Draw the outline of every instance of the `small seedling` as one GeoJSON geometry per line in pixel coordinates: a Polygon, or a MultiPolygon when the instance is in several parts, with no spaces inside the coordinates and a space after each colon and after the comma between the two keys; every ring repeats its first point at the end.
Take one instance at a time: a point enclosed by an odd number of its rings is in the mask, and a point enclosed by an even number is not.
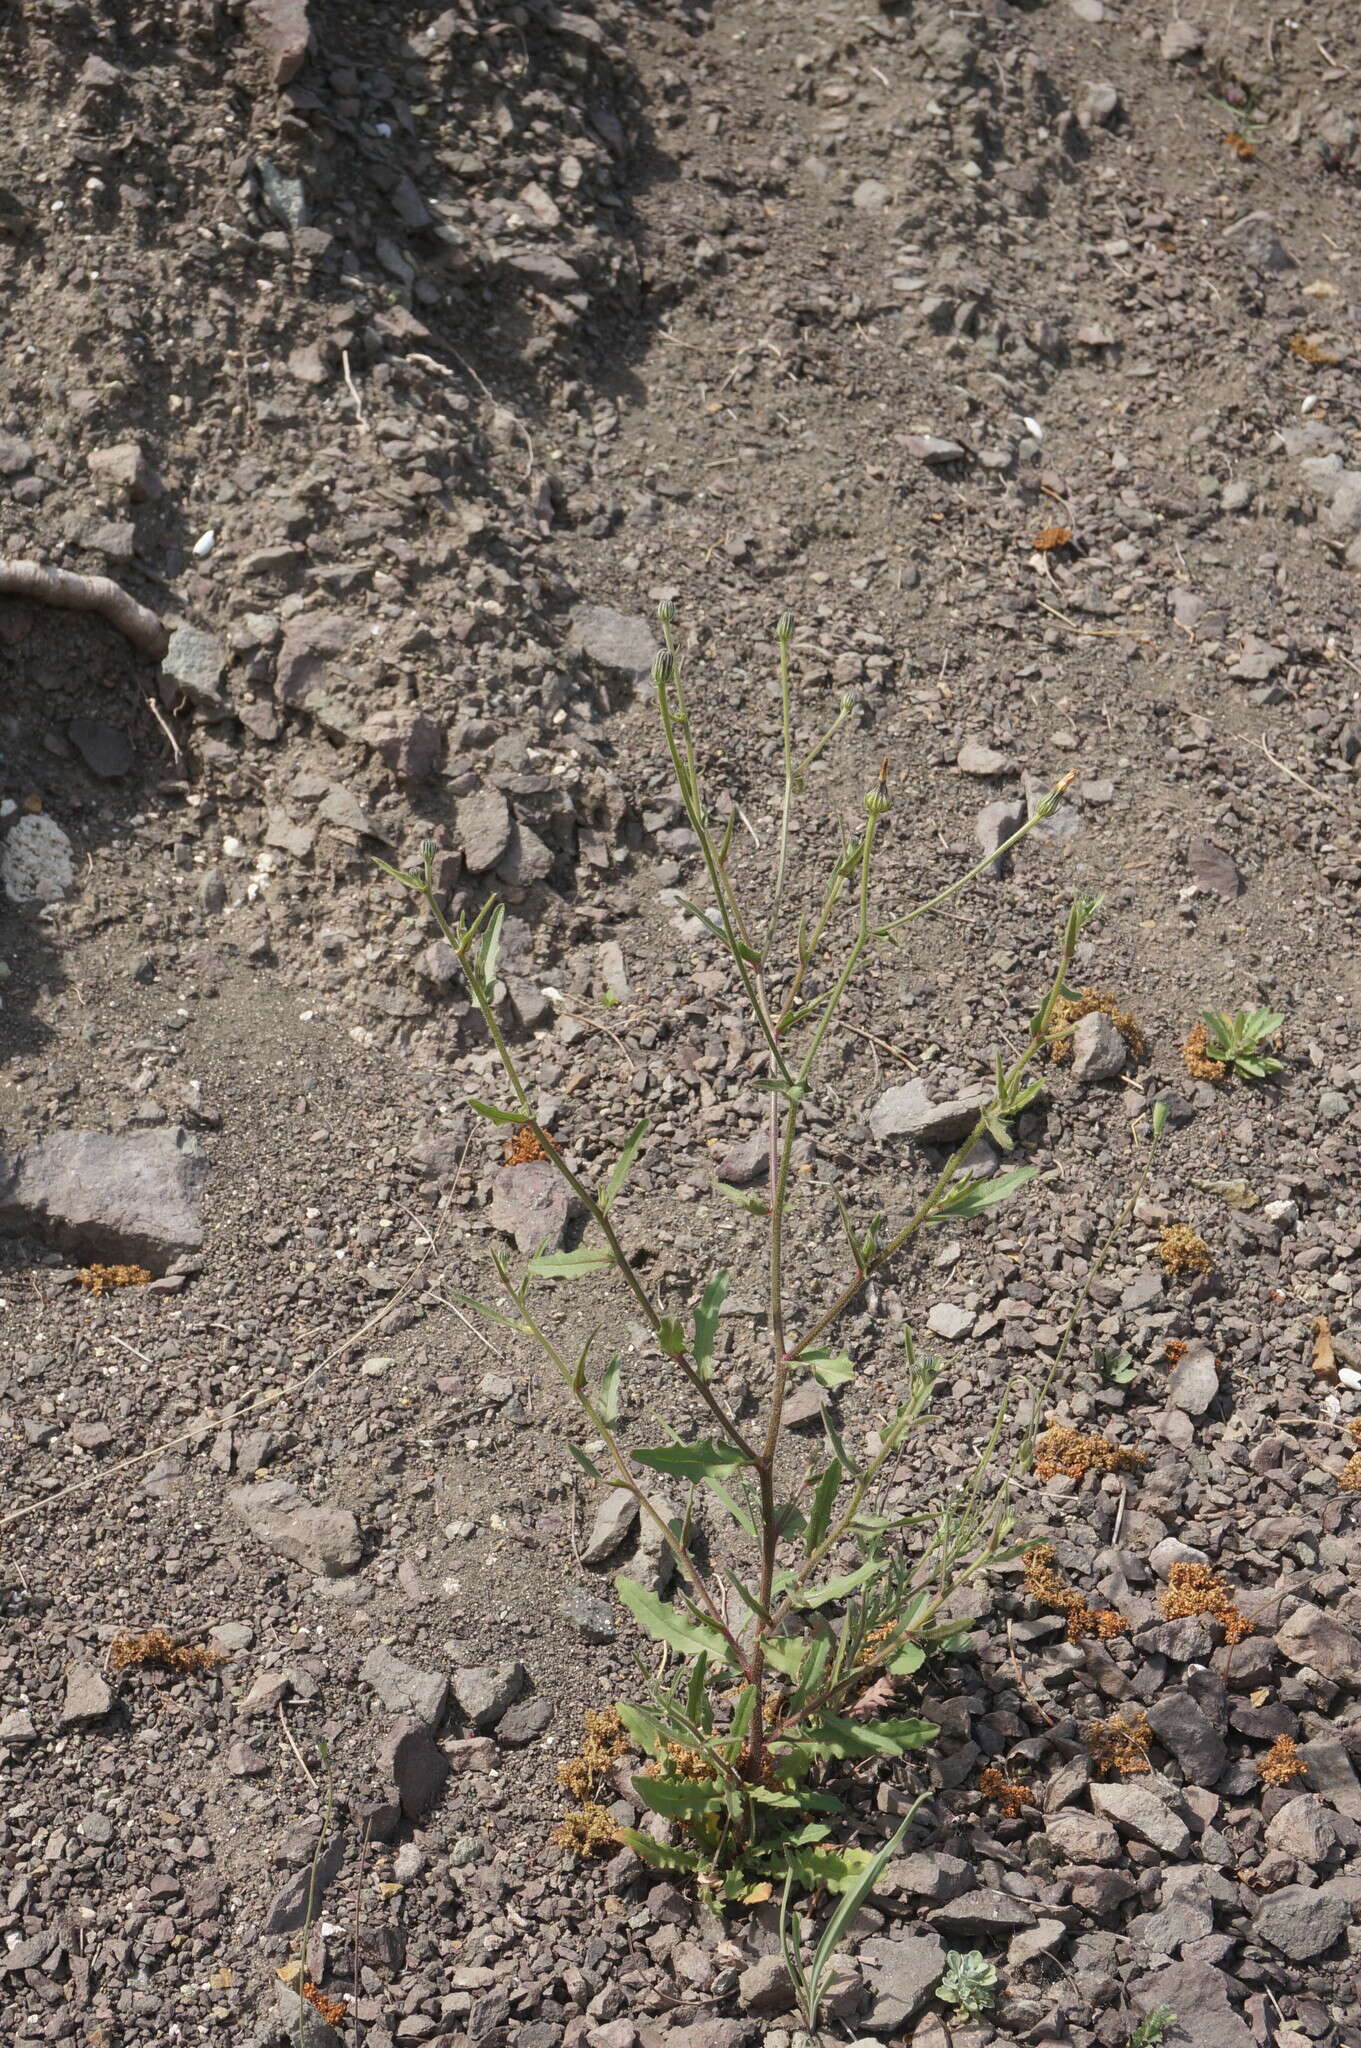
{"type": "Polygon", "coordinates": [[[980,1951],[961,1952],[947,1951],[945,1972],[936,1988],[936,1997],[945,2004],[957,2006],[963,2014],[978,2015],[989,2009],[996,1995],[997,1973],[995,1966],[987,1962],[980,1951]]]}
{"type": "Polygon", "coordinates": [[[1205,1051],[1210,1059],[1231,1070],[1242,1079],[1263,1079],[1283,1070],[1283,1062],[1262,1051],[1284,1023],[1284,1014],[1261,1008],[1228,1014],[1211,1011],[1202,1014],[1201,1021],[1205,1028],[1205,1051]]]}
{"type": "Polygon", "coordinates": [[[1169,2007],[1160,2003],[1128,2035],[1127,2048],[1155,2048],[1169,2027],[1176,2023],[1178,2015],[1169,2007]]]}
{"type": "Polygon", "coordinates": [[[1130,1351],[1103,1346],[1095,1351],[1094,1360],[1104,1384],[1123,1386],[1131,1384],[1137,1379],[1139,1370],[1130,1351]]]}

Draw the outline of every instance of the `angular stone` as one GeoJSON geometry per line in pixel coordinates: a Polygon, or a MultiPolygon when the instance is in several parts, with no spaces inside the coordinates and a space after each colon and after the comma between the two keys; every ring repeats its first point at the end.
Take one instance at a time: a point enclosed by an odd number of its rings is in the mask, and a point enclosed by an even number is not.
{"type": "Polygon", "coordinates": [[[1168,1398],[1171,1406],[1194,1418],[1202,1416],[1219,1395],[1219,1380],[1215,1356],[1203,1343],[1192,1343],[1172,1370],[1169,1379],[1168,1398]]]}
{"type": "Polygon", "coordinates": [[[1228,901],[1235,899],[1242,891],[1242,881],[1235,864],[1227,853],[1204,837],[1196,835],[1188,842],[1187,855],[1189,867],[1194,880],[1200,889],[1228,901]]]}
{"type": "Polygon", "coordinates": [[[890,1088],[881,1095],[868,1114],[869,1127],[876,1140],[905,1136],[924,1143],[959,1143],[976,1124],[980,1107],[990,1099],[990,1090],[980,1088],[944,1104],[933,1101],[919,1077],[910,1082],[890,1088]]]}
{"type": "Polygon", "coordinates": [[[377,1764],[393,1785],[404,1817],[418,1823],[426,1819],[438,1803],[448,1779],[450,1768],[448,1757],[426,1727],[413,1718],[399,1722],[384,1734],[377,1747],[377,1764]]]}
{"type": "Polygon", "coordinates": [[[176,1256],[199,1249],[204,1238],[196,1204],[209,1168],[194,1136],[177,1128],[136,1133],[57,1132],[0,1165],[0,1229],[38,1232],[58,1246],[98,1260],[160,1266],[176,1256]]]}
{"type": "Polygon", "coordinates": [[[1163,2037],[1169,2048],[1184,2048],[1188,2043],[1197,2048],[1254,2048],[1254,2032],[1232,2007],[1229,1998],[1229,1978],[1207,1963],[1181,1960],[1131,1985],[1131,1996],[1138,2011],[1145,2016],[1162,2006],[1177,2014],[1163,2037]]]}
{"type": "Polygon", "coordinates": [[[1361,1822],[1361,1785],[1347,1750],[1341,1742],[1330,1736],[1318,1736],[1298,1746],[1298,1755],[1308,1766],[1308,1784],[1340,1813],[1355,1822],[1361,1822]]]}
{"type": "Polygon", "coordinates": [[[1019,1931],[1035,1925],[1036,1915],[1024,1901],[1000,1889],[980,1888],[962,1894],[954,1900],[937,1908],[930,1916],[933,1926],[952,1937],[979,1937],[1019,1931]]]}
{"type": "Polygon", "coordinates": [[[758,1129],[745,1138],[733,1142],[719,1158],[715,1170],[718,1179],[730,1185],[741,1187],[752,1185],[769,1171],[769,1138],[767,1132],[758,1129]]]}
{"type": "Polygon", "coordinates": [[[1204,31],[1185,19],[1175,18],[1164,29],[1160,42],[1160,52],[1165,61],[1172,63],[1185,60],[1200,54],[1204,46],[1204,31]]]}
{"type": "Polygon", "coordinates": [[[1089,1013],[1078,1020],[1072,1036],[1072,1071],[1074,1080],[1080,1084],[1097,1083],[1115,1079],[1123,1072],[1128,1056],[1127,1043],[1110,1017],[1100,1011],[1089,1013]]]}
{"type": "Polygon", "coordinates": [[[317,1906],[322,1896],[339,1874],[345,1860],[345,1840],[342,1834],[336,1833],[307,1864],[290,1875],[275,1893],[267,1909],[261,1930],[266,1936],[297,1932],[317,1917],[317,1906]]]}
{"type": "Polygon", "coordinates": [[[97,1667],[86,1662],[75,1662],[67,1668],[60,1723],[63,1728],[75,1727],[100,1719],[108,1714],[113,1704],[113,1694],[97,1667]]]}
{"type": "Polygon", "coordinates": [[[996,778],[1014,772],[1014,764],[1008,755],[975,740],[967,740],[962,745],[957,756],[956,766],[964,773],[984,779],[996,778]]]}
{"type": "Polygon", "coordinates": [[[162,663],[159,691],[163,703],[172,707],[182,695],[198,710],[213,718],[225,715],[229,708],[222,684],[228,657],[226,645],[218,636],[181,623],[173,631],[162,663]]]}
{"type": "Polygon", "coordinates": [[[1316,1606],[1303,1602],[1276,1633],[1274,1640],[1278,1649],[1294,1664],[1311,1668],[1330,1681],[1356,1687],[1361,1681],[1361,1641],[1351,1630],[1316,1606]]]}
{"type": "Polygon", "coordinates": [[[484,789],[460,800],[457,807],[457,831],[465,862],[470,873],[477,876],[498,867],[510,847],[513,823],[507,799],[499,790],[484,789]]]}
{"type": "Polygon", "coordinates": [[[277,1554],[298,1564],[319,1578],[337,1578],[355,1571],[362,1559],[362,1542],[358,1522],[350,1511],[340,1508],[311,1506],[293,1483],[283,1478],[270,1478],[230,1491],[227,1499],[258,1541],[277,1554]]]}
{"type": "Polygon", "coordinates": [[[743,2010],[765,2018],[791,2011],[794,2005],[793,1985],[782,1956],[778,1954],[763,1956],[740,1973],[738,1981],[738,1996],[743,2010]]]}
{"type": "Polygon", "coordinates": [[[623,614],[609,607],[582,602],[574,607],[569,619],[568,646],[605,670],[638,682],[649,675],[659,647],[656,631],[651,622],[641,616],[623,614]]]}
{"type": "Polygon", "coordinates": [[[129,442],[92,452],[88,459],[89,469],[95,478],[125,496],[132,503],[154,500],[162,494],[163,487],[139,443],[129,442]]]}
{"type": "Polygon", "coordinates": [[[276,665],[275,695],[282,704],[304,707],[324,696],[332,667],[351,648],[357,629],[355,623],[339,613],[330,611],[300,612],[286,622],[276,665]]]}
{"type": "Polygon", "coordinates": [[[1325,1864],[1338,1849],[1354,1847],[1361,1838],[1356,1825],[1335,1812],[1324,1799],[1313,1793],[1303,1793],[1291,1799],[1272,1816],[1265,1829],[1265,1839],[1268,1847],[1290,1857],[1298,1863],[1310,1866],[1325,1864]]]}
{"type": "Polygon", "coordinates": [[[581,1553],[583,1563],[589,1565],[601,1563],[610,1557],[621,1547],[637,1521],[640,1510],[635,1495],[620,1485],[609,1490],[598,1506],[589,1535],[581,1553]]]}
{"type": "Polygon", "coordinates": [[[553,1702],[541,1697],[521,1699],[512,1704],[497,1723],[494,1731],[497,1745],[508,1748],[525,1748],[546,1732],[553,1719],[553,1702]]]}
{"type": "Polygon", "coordinates": [[[20,475],[31,465],[33,457],[32,443],[20,436],[9,433],[0,433],[0,476],[10,477],[20,475]]]}
{"type": "Polygon", "coordinates": [[[279,2034],[296,2048],[345,2048],[344,2037],[309,2000],[305,1999],[289,1984],[276,1980],[275,1989],[279,2034]]]}
{"type": "Polygon", "coordinates": [[[1045,1834],[1071,1861],[1082,1864],[1105,1865],[1117,1862],[1122,1853],[1119,1836],[1109,1820],[1075,1806],[1050,1815],[1045,1824],[1045,1834]]]}
{"type": "Polygon", "coordinates": [[[264,54],[271,82],[279,86],[286,85],[297,75],[307,54],[310,37],[308,0],[247,0],[244,19],[248,34],[264,54]]]}
{"type": "Polygon", "coordinates": [[[1322,1954],[1340,1940],[1353,1919],[1350,1900],[1329,1890],[1292,1884],[1262,1898],[1253,1915],[1253,1936],[1295,1961],[1304,1961],[1322,1954]]]}
{"type": "Polygon", "coordinates": [[[387,1645],[378,1645],[368,1654],[360,1668],[360,1676],[376,1693],[382,1705],[390,1711],[408,1715],[433,1731],[437,1729],[444,1715],[449,1693],[448,1679],[443,1673],[422,1670],[402,1660],[387,1645]]]}
{"type": "Polygon", "coordinates": [[[1191,1842],[1190,1831],[1168,1804],[1146,1785],[1130,1782],[1092,1785],[1091,1792],[1093,1807],[1113,1822],[1119,1830],[1179,1860],[1189,1853],[1191,1842]]]}
{"type": "Polygon", "coordinates": [[[989,866],[982,872],[986,878],[1001,879],[1008,870],[1012,856],[1000,852],[1004,844],[1020,830],[1026,819],[1026,806],[1020,799],[991,802],[979,812],[975,820],[974,837],[983,854],[989,858],[989,866]]]}
{"type": "Polygon", "coordinates": [[[443,733],[439,725],[421,712],[389,711],[371,718],[362,729],[362,738],[398,779],[407,782],[425,781],[438,768],[443,748],[443,733]]]}
{"type": "Polygon", "coordinates": [[[463,1667],[453,1674],[453,1693],[460,1711],[476,1730],[483,1733],[490,1732],[523,1691],[527,1681],[525,1667],[517,1660],[511,1660],[494,1667],[463,1667]]]}
{"type": "Polygon", "coordinates": [[[934,1933],[912,1932],[890,1939],[873,1937],[861,1945],[857,1960],[867,1983],[872,2001],[869,2011],[858,2023],[875,2036],[894,2036],[908,2027],[927,2006],[946,1966],[946,1944],[934,1933]]]}
{"type": "Polygon", "coordinates": [[[606,1601],[584,1591],[572,1591],[559,1602],[558,1614],[578,1631],[584,1641],[595,1644],[605,1644],[614,1641],[617,1633],[613,1612],[606,1601]]]}
{"type": "Polygon", "coordinates": [[[524,1255],[561,1250],[578,1205],[570,1190],[550,1161],[534,1160],[501,1167],[493,1183],[490,1219],[494,1228],[513,1238],[519,1251],[524,1255]]]}
{"type": "Polygon", "coordinates": [[[974,1313],[960,1306],[949,1303],[937,1303],[928,1311],[927,1326],[931,1333],[947,1341],[955,1341],[967,1335],[973,1329],[976,1319],[974,1313]]]}
{"type": "Polygon", "coordinates": [[[509,887],[517,889],[527,888],[546,881],[552,872],[554,856],[541,837],[529,827],[512,819],[507,848],[496,865],[497,877],[509,887]]]}
{"type": "Polygon", "coordinates": [[[891,1863],[886,1873],[883,1888],[890,1895],[908,1895],[937,1905],[946,1903],[976,1888],[976,1870],[971,1863],[944,1852],[916,1851],[891,1863]]]}
{"type": "Polygon", "coordinates": [[[79,718],[72,721],[68,727],[68,735],[90,771],[101,779],[115,779],[127,773],[132,765],[133,754],[126,730],[102,721],[79,718]]]}
{"type": "Polygon", "coordinates": [[[1167,1690],[1158,1694],[1148,1708],[1148,1718],[1159,1741],[1176,1759],[1190,1784],[1208,1788],[1214,1784],[1224,1769],[1227,1759],[1226,1743],[1191,1692],[1183,1690],[1167,1690]]]}
{"type": "Polygon", "coordinates": [[[0,848],[0,876],[7,898],[16,904],[62,902],[75,877],[71,840],[55,820],[43,813],[22,816],[11,827],[0,848]]]}

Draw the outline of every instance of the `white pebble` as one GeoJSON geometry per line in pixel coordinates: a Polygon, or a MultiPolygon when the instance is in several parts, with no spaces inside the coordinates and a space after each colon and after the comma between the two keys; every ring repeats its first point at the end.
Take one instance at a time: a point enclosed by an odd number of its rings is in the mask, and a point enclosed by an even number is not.
{"type": "Polygon", "coordinates": [[[210,528],[202,534],[193,545],[192,552],[195,557],[201,559],[205,558],[212,553],[216,543],[216,532],[210,528]]]}

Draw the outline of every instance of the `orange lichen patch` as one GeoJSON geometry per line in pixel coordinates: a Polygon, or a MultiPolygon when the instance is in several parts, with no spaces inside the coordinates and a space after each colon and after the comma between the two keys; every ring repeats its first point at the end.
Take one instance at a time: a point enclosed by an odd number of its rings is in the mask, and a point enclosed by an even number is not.
{"type": "Polygon", "coordinates": [[[547,1157],[546,1150],[536,1131],[529,1125],[518,1126],[512,1137],[506,1141],[503,1152],[504,1162],[508,1165],[516,1165],[541,1160],[547,1157]]]}
{"type": "Polygon", "coordinates": [[[1186,1354],[1188,1346],[1185,1341],[1177,1339],[1169,1339],[1164,1347],[1164,1361],[1170,1369],[1175,1368],[1186,1354]]]}
{"type": "Polygon", "coordinates": [[[165,1628],[155,1627],[140,1634],[125,1634],[114,1640],[109,1653],[110,1666],[116,1671],[138,1668],[154,1668],[182,1675],[209,1672],[224,1660],[224,1653],[199,1645],[177,1643],[165,1628]]]}
{"type": "Polygon", "coordinates": [[[1221,139],[1225,146],[1229,148],[1242,160],[1249,161],[1256,157],[1256,146],[1240,133],[1236,131],[1228,131],[1223,134],[1221,139]]]}
{"type": "Polygon", "coordinates": [[[1112,1609],[1093,1610],[1075,1590],[1067,1586],[1053,1565],[1054,1547],[1043,1543],[1027,1553],[1024,1564],[1026,1592],[1039,1604],[1066,1615],[1068,1640],[1075,1643],[1090,1637],[1106,1640],[1125,1631],[1127,1624],[1117,1611],[1112,1609]]]}
{"type": "Polygon", "coordinates": [[[93,1264],[80,1270],[78,1277],[80,1286],[98,1296],[105,1292],[121,1288],[148,1285],[152,1279],[152,1274],[142,1266],[127,1264],[93,1264]]]}
{"type": "Polygon", "coordinates": [[[1361,1452],[1352,1455],[1339,1476],[1339,1486],[1344,1490],[1361,1492],[1361,1452]]]}
{"type": "Polygon", "coordinates": [[[1036,1473],[1044,1481],[1061,1474],[1079,1480],[1089,1472],[1137,1472],[1147,1463],[1145,1457],[1136,1451],[1119,1446],[1100,1434],[1080,1431],[1072,1426],[1053,1424],[1036,1441],[1036,1473]]]}
{"type": "Polygon", "coordinates": [[[1236,1609],[1228,1583],[1206,1565],[1192,1562],[1181,1562],[1171,1565],[1167,1589],[1160,1598],[1161,1611],[1169,1621],[1203,1613],[1220,1622],[1230,1644],[1237,1643],[1253,1631],[1253,1624],[1236,1609]]]}
{"type": "Polygon", "coordinates": [[[1213,1058],[1208,1053],[1209,1036],[1206,1024],[1198,1021],[1190,1030],[1181,1047],[1182,1058],[1188,1072],[1193,1078],[1216,1082],[1223,1081],[1227,1071],[1226,1064],[1213,1058]]]}
{"type": "Polygon", "coordinates": [[[1071,528],[1059,525],[1052,525],[1043,528],[1030,544],[1036,551],[1049,552],[1064,546],[1071,542],[1073,536],[1071,528]]]}
{"type": "Polygon", "coordinates": [[[585,1732],[578,1754],[558,1765],[558,1782],[576,1799],[586,1801],[610,1771],[618,1758],[628,1750],[630,1742],[617,1710],[612,1708],[586,1711],[585,1732]]]}
{"type": "Polygon", "coordinates": [[[1290,337],[1288,345],[1290,352],[1299,359],[1312,366],[1336,366],[1340,359],[1302,333],[1296,333],[1290,337]]]}
{"type": "Polygon", "coordinates": [[[1126,1777],[1148,1773],[1150,1769],[1147,1752],[1152,1739],[1152,1730],[1146,1714],[1139,1708],[1126,1715],[1115,1715],[1106,1720],[1089,1722],[1083,1729],[1084,1740],[1094,1766],[1103,1777],[1115,1775],[1126,1777]]]}
{"type": "Polygon", "coordinates": [[[305,1980],[302,1987],[302,1997],[316,2009],[323,2019],[332,2025],[340,2025],[347,2016],[347,2008],[344,2001],[327,1994],[309,1980],[305,1980]]]}
{"type": "Polygon", "coordinates": [[[1276,1738],[1266,1753],[1259,1759],[1256,1767],[1259,1777],[1269,1785],[1284,1786],[1296,1778],[1306,1775],[1308,1767],[1306,1761],[1300,1757],[1294,1740],[1283,1733],[1276,1738]]]}
{"type": "Polygon", "coordinates": [[[1000,1769],[990,1766],[979,1775],[979,1789],[983,1796],[998,1807],[1004,1818],[1018,1819],[1027,1807],[1034,1807],[1037,1803],[1028,1788],[1020,1783],[1008,1780],[1000,1769]]]}
{"type": "Polygon", "coordinates": [[[1060,997],[1052,1013],[1052,1026],[1060,1035],[1050,1039],[1049,1055],[1052,1062],[1064,1063],[1072,1058],[1072,1028],[1083,1016],[1099,1012],[1109,1017],[1136,1059],[1142,1059],[1146,1049],[1145,1037],[1132,1012],[1121,1008],[1117,997],[1112,992],[1084,986],[1075,997],[1060,997]]]}
{"type": "Polygon", "coordinates": [[[1165,1271],[1172,1276],[1205,1275],[1213,1270],[1213,1256],[1204,1239],[1187,1224],[1174,1224],[1164,1228],[1159,1236],[1158,1256],[1165,1271]]]}
{"type": "Polygon", "coordinates": [[[585,1802],[578,1808],[568,1812],[552,1833],[551,1839],[558,1846],[580,1858],[593,1857],[611,1853],[621,1842],[620,1832],[608,1809],[596,1802],[585,1802]]]}

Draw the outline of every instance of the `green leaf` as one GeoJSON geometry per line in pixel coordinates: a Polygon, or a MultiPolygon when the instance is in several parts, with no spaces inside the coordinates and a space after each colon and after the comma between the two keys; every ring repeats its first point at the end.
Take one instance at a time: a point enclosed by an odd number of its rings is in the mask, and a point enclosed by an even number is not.
{"type": "Polygon", "coordinates": [[[695,1482],[703,1481],[712,1472],[729,1470],[750,1462],[743,1452],[730,1445],[723,1445],[712,1439],[702,1439],[691,1443],[680,1443],[635,1451],[633,1455],[638,1463],[665,1474],[695,1482]]]}
{"type": "Polygon", "coordinates": [[[648,1120],[644,1117],[634,1127],[598,1199],[601,1210],[607,1214],[620,1192],[634,1163],[648,1128],[648,1120]]]}
{"type": "Polygon", "coordinates": [[[835,1601],[844,1599],[861,1586],[880,1576],[887,1568],[885,1560],[871,1557],[854,1570],[814,1588],[803,1588],[791,1596],[794,1605],[802,1609],[815,1609],[835,1601]]]}
{"type": "Polygon", "coordinates": [[[700,1851],[657,1842],[647,1834],[631,1828],[620,1829],[620,1837],[643,1861],[656,1868],[666,1871],[694,1873],[700,1869],[702,1860],[700,1851]]]}
{"type": "Polygon", "coordinates": [[[1168,1114],[1168,1106],[1165,1101],[1159,1100],[1154,1103],[1152,1118],[1152,1137],[1155,1144],[1160,1140],[1166,1125],[1168,1114]]]}
{"type": "Polygon", "coordinates": [[[579,1278],[603,1271],[613,1264],[613,1255],[607,1246],[596,1247],[580,1246],[571,1251],[539,1254],[529,1262],[528,1273],[530,1277],[544,1279],[564,1279],[579,1278]]]}
{"type": "Polygon", "coordinates": [[[925,1652],[918,1644],[911,1642],[903,1644],[888,1661],[886,1667],[887,1672],[896,1677],[906,1677],[918,1670],[925,1661],[925,1652]]]}
{"type": "Polygon", "coordinates": [[[480,978],[489,989],[494,984],[506,907],[498,901],[490,916],[480,943],[477,956],[477,970],[480,978]]]}
{"type": "Polygon", "coordinates": [[[728,1201],[754,1215],[763,1216],[769,1213],[769,1202],[766,1196],[742,1189],[721,1181],[713,1182],[714,1190],[728,1201]]]}
{"type": "Polygon", "coordinates": [[[835,1389],[849,1382],[854,1376],[854,1363],[845,1351],[835,1353],[825,1350],[802,1353],[794,1363],[810,1368],[817,1382],[828,1389],[835,1389]]]}
{"type": "Polygon", "coordinates": [[[708,1654],[701,1651],[692,1668],[687,1689],[686,1712],[687,1719],[698,1726],[707,1727],[711,1722],[706,1694],[708,1663],[708,1654]]]}
{"type": "Polygon", "coordinates": [[[842,1760],[880,1755],[895,1756],[926,1745],[938,1736],[939,1728],[934,1724],[916,1719],[859,1723],[835,1715],[823,1714],[800,1734],[801,1744],[821,1756],[842,1760]]]}
{"type": "Polygon", "coordinates": [[[508,1111],[475,1097],[466,1098],[467,1106],[477,1114],[496,1125],[520,1127],[533,1120],[522,1110],[508,1111]]]}
{"type": "Polygon", "coordinates": [[[692,1819],[712,1809],[722,1801],[727,1788],[717,1779],[697,1781],[648,1775],[643,1772],[632,1780],[634,1792],[649,1809],[668,1818],[692,1819]]]}
{"type": "Polygon", "coordinates": [[[811,1556],[823,1541],[829,1527],[832,1509],[844,1478],[843,1470],[838,1460],[834,1458],[827,1465],[817,1483],[804,1535],[805,1555],[811,1556]]]}
{"type": "Polygon", "coordinates": [[[376,855],[369,855],[375,864],[388,876],[402,885],[417,891],[423,889],[423,878],[398,869],[376,855]]]}
{"type": "Polygon", "coordinates": [[[619,1389],[621,1366],[620,1356],[616,1355],[611,1360],[601,1377],[595,1405],[601,1424],[610,1428],[617,1422],[620,1408],[619,1389]]]}
{"type": "Polygon", "coordinates": [[[714,1475],[710,1472],[704,1475],[704,1484],[724,1506],[736,1524],[751,1538],[756,1538],[756,1526],[753,1514],[741,1505],[714,1475]]]}
{"type": "Polygon", "coordinates": [[[1034,1177],[1038,1169],[1031,1167],[1016,1168],[985,1181],[973,1181],[949,1191],[927,1219],[931,1224],[946,1220],[965,1220],[980,1215],[1009,1197],[1034,1177]]]}
{"type": "Polygon", "coordinates": [[[693,1359],[703,1378],[711,1377],[720,1311],[729,1289],[729,1276],[726,1270],[720,1270],[706,1286],[694,1314],[694,1330],[693,1359]]]}
{"type": "Polygon", "coordinates": [[[673,1318],[663,1316],[659,1320],[657,1335],[658,1345],[665,1354],[674,1358],[683,1358],[685,1351],[685,1339],[683,1327],[679,1321],[673,1318]]]}
{"type": "Polygon", "coordinates": [[[448,1298],[476,1312],[501,1326],[518,1334],[527,1334],[528,1326],[521,1320],[513,1319],[489,1304],[450,1289],[448,1298]]]}
{"type": "Polygon", "coordinates": [[[565,1445],[569,1454],[588,1477],[597,1482],[604,1483],[604,1476],[591,1458],[580,1447],[568,1440],[565,1445]]]}
{"type": "Polygon", "coordinates": [[[617,1595],[648,1635],[687,1656],[707,1653],[715,1663],[726,1667],[729,1661],[728,1646],[717,1630],[709,1624],[686,1616],[633,1579],[621,1574],[615,1580],[617,1595]]]}
{"type": "Polygon", "coordinates": [[[617,1707],[620,1721],[636,1746],[651,1755],[659,1755],[664,1752],[673,1735],[664,1724],[643,1710],[627,1702],[620,1702],[617,1707]]]}
{"type": "Polygon", "coordinates": [[[793,1635],[781,1635],[767,1637],[764,1647],[765,1661],[774,1669],[792,1680],[796,1680],[807,1658],[812,1645],[809,1638],[793,1635]]]}
{"type": "Polygon", "coordinates": [[[752,1683],[742,1689],[728,1729],[728,1740],[735,1748],[744,1742],[757,1704],[758,1688],[752,1683]]]}
{"type": "Polygon", "coordinates": [[[859,1877],[871,1860],[867,1851],[854,1849],[838,1850],[813,1846],[789,1849],[784,1866],[792,1872],[797,1882],[810,1890],[823,1889],[836,1893],[842,1892],[859,1877]]]}
{"type": "Polygon", "coordinates": [[[899,1848],[921,1802],[919,1798],[893,1835],[843,1889],[840,1902],[830,1916],[815,1949],[809,1977],[820,1989],[844,1931],[867,1898],[899,1848]]]}

